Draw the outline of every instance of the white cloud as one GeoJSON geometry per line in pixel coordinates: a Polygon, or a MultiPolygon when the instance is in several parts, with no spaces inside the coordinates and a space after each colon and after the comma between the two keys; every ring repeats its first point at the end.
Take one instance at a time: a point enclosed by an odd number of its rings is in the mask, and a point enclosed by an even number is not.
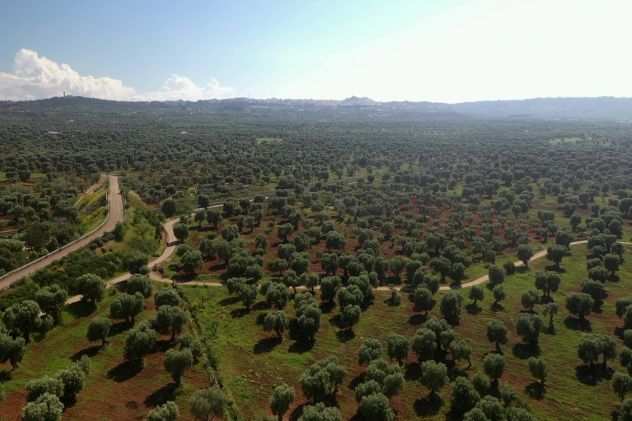
{"type": "Polygon", "coordinates": [[[187,77],[175,74],[173,74],[165,81],[161,89],[136,96],[134,99],[145,100],[150,100],[165,101],[182,99],[195,100],[214,98],[224,98],[232,93],[232,89],[221,85],[216,79],[212,79],[206,86],[199,86],[187,77]]]}
{"type": "Polygon", "coordinates": [[[0,100],[23,100],[44,98],[61,95],[65,92],[72,95],[118,100],[194,100],[223,97],[229,95],[233,90],[221,85],[217,80],[213,79],[205,86],[198,86],[190,79],[184,76],[174,75],[168,78],[159,90],[145,93],[139,92],[132,87],[126,85],[120,80],[108,77],[97,77],[89,75],[81,75],[67,64],[59,63],[40,55],[35,51],[27,49],[21,49],[16,54],[14,62],[14,69],[12,73],[0,72],[0,100]]]}

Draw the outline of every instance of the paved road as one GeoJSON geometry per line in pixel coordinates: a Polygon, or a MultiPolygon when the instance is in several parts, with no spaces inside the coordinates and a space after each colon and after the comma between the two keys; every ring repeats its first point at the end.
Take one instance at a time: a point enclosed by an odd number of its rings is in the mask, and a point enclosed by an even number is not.
{"type": "Polygon", "coordinates": [[[103,224],[96,229],[80,238],[44,256],[0,277],[0,290],[5,289],[24,278],[40,270],[70,254],[87,246],[93,241],[101,236],[105,233],[113,230],[118,222],[122,222],[124,218],[124,209],[117,176],[111,175],[107,177],[109,181],[108,202],[109,211],[104,224],[103,224]]]}

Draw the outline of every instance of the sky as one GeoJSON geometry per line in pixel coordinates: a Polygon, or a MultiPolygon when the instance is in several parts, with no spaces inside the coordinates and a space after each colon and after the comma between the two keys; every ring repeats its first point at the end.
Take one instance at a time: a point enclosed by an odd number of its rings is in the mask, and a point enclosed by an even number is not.
{"type": "Polygon", "coordinates": [[[235,97],[341,99],[351,96],[365,96],[382,101],[397,100],[453,102],[541,97],[632,96],[632,56],[630,52],[632,4],[630,0],[302,0],[144,0],[59,0],[53,1],[3,0],[0,27],[0,100],[36,99],[67,94],[119,100],[192,100],[235,97]]]}

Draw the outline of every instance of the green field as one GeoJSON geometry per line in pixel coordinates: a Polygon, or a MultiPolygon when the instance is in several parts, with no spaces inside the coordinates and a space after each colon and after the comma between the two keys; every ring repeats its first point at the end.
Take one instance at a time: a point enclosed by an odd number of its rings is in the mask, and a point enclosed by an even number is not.
{"type": "MultiPolygon", "coordinates": [[[[240,311],[242,305],[229,296],[225,288],[186,287],[185,291],[195,308],[203,331],[217,331],[217,338],[213,341],[220,363],[220,373],[244,420],[265,414],[270,393],[275,384],[286,382],[294,385],[298,394],[296,405],[304,403],[300,396],[298,380],[303,370],[313,362],[328,356],[336,356],[347,369],[347,375],[338,396],[338,403],[346,419],[353,416],[356,406],[350,384],[363,370],[356,362],[357,352],[363,339],[369,337],[383,338],[393,332],[411,337],[418,326],[408,320],[414,315],[410,304],[404,296],[400,307],[392,307],[384,303],[388,295],[384,293],[377,294],[375,302],[362,316],[358,325],[354,327],[355,337],[347,342],[340,341],[336,336],[337,328],[329,321],[338,311],[324,314],[314,348],[309,350],[298,350],[292,340],[286,337],[280,345],[270,339],[274,334],[265,333],[256,320],[267,311],[263,303],[255,305],[256,310],[244,315],[240,311]]],[[[579,291],[581,282],[588,277],[585,268],[586,247],[579,246],[572,249],[572,256],[565,258],[563,264],[562,287],[553,297],[560,305],[560,311],[556,319],[556,334],[542,334],[540,342],[540,356],[547,364],[549,374],[546,393],[542,399],[532,399],[526,392],[526,387],[534,381],[530,376],[525,355],[521,354],[520,339],[515,333],[514,323],[521,309],[520,298],[522,293],[533,288],[534,272],[542,269],[549,263],[544,259],[534,264],[530,271],[509,276],[504,283],[507,296],[503,310],[492,311],[489,289],[478,314],[468,314],[464,309],[460,325],[456,329],[459,335],[471,340],[473,347],[473,368],[467,371],[469,378],[480,369],[482,358],[494,348],[486,339],[486,323],[493,319],[502,319],[510,332],[509,343],[503,346],[506,366],[502,383],[511,386],[541,420],[602,420],[607,418],[616,405],[603,403],[616,401],[609,382],[604,380],[595,385],[580,383],[575,372],[581,364],[577,356],[577,345],[582,335],[567,318],[568,313],[564,307],[565,297],[572,292],[579,291]]],[[[423,419],[444,420],[449,411],[449,387],[444,388],[442,395],[444,404],[439,407],[430,407],[424,399],[428,391],[415,380],[414,354],[410,353],[407,381],[401,396],[395,397],[392,403],[402,420],[423,419]]],[[[632,288],[632,259],[628,258],[619,273],[622,281],[608,284],[609,296],[603,305],[601,313],[593,313],[590,317],[592,332],[612,334],[621,323],[614,313],[614,302],[632,288]]],[[[619,371],[618,363],[614,361],[610,364],[619,371]]],[[[468,289],[464,289],[462,293],[467,298],[468,289]]],[[[287,313],[292,316],[293,310],[288,307],[287,313]]],[[[433,314],[438,315],[437,306],[433,314]]]]}

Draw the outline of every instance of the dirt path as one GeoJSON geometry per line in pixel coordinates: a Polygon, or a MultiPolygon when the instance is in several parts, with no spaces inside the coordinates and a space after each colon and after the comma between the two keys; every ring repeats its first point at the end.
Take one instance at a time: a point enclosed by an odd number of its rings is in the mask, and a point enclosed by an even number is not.
{"type": "MultiPolygon", "coordinates": [[[[174,218],[166,221],[162,226],[166,246],[161,255],[147,264],[150,270],[149,277],[154,281],[162,283],[172,284],[174,280],[163,277],[161,273],[156,270],[159,265],[169,260],[175,251],[177,246],[177,241],[173,229],[175,225],[179,222],[179,218],[174,218]]],[[[199,286],[220,287],[224,285],[220,282],[200,281],[189,281],[187,282],[178,282],[177,285],[188,286],[199,286]]],[[[461,288],[468,288],[488,282],[488,275],[484,275],[461,284],[461,288]]],[[[130,273],[125,273],[110,280],[106,283],[108,288],[127,280],[132,276],[130,273]]],[[[530,262],[546,257],[547,251],[541,250],[533,255],[530,262]]],[[[399,290],[403,287],[399,286],[393,287],[381,286],[375,289],[379,291],[389,291],[393,288],[399,290]]],[[[67,304],[81,300],[81,296],[73,296],[68,299],[67,304]]],[[[571,247],[583,244],[587,244],[587,239],[570,243],[571,247]]],[[[452,289],[450,286],[441,286],[439,290],[446,291],[452,289]]],[[[524,266],[523,261],[517,261],[513,263],[518,267],[524,266]]],[[[223,203],[208,207],[213,208],[223,207],[223,203]]],[[[632,245],[632,242],[624,242],[620,241],[619,243],[625,245],[632,245]]],[[[299,287],[296,289],[305,289],[305,287],[299,287]]]]}
{"type": "MultiPolygon", "coordinates": [[[[210,286],[214,287],[223,286],[223,284],[219,282],[191,281],[186,282],[181,282],[177,285],[188,286],[210,286]]],[[[489,279],[487,274],[461,284],[461,288],[468,288],[486,283],[489,279]]],[[[152,272],[151,278],[157,282],[172,283],[172,280],[162,277],[158,272],[152,272]]],[[[529,261],[530,263],[540,259],[546,257],[547,251],[545,250],[541,250],[533,255],[529,261]]],[[[389,291],[393,288],[397,290],[401,290],[401,286],[392,287],[384,286],[380,286],[374,289],[380,291],[389,291]]],[[[578,245],[587,244],[587,240],[571,242],[569,246],[573,247],[578,245]]],[[[445,285],[440,287],[440,291],[447,291],[453,289],[449,286],[445,285]]],[[[520,267],[524,266],[523,261],[514,262],[515,266],[520,267]]],[[[632,246],[632,242],[625,242],[621,241],[618,243],[629,246],[632,246]]],[[[303,289],[306,287],[298,287],[298,289],[303,289]]]]}
{"type": "Polygon", "coordinates": [[[124,209],[117,176],[110,175],[108,178],[109,182],[108,199],[108,214],[105,221],[96,229],[48,254],[33,261],[0,277],[0,290],[8,288],[15,283],[24,278],[40,270],[70,254],[87,246],[93,241],[101,236],[105,233],[113,230],[118,222],[122,222],[124,217],[124,209]]]}

